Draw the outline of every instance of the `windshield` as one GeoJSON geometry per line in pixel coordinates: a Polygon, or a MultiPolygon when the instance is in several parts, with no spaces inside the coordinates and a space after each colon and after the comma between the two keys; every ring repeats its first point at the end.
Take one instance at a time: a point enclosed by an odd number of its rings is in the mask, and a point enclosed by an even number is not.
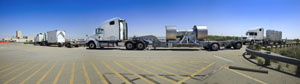
{"type": "Polygon", "coordinates": [[[255,32],[247,32],[246,35],[249,36],[256,36],[258,34],[255,32]]]}
{"type": "Polygon", "coordinates": [[[104,29],[97,29],[96,32],[96,34],[103,34],[104,33],[104,29]]]}

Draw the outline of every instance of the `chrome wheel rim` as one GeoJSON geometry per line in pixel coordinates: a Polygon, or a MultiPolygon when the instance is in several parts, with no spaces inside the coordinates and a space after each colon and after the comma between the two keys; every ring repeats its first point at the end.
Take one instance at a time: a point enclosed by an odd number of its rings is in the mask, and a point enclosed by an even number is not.
{"type": "Polygon", "coordinates": [[[139,49],[142,49],[144,45],[141,43],[139,43],[138,46],[139,49]]]}
{"type": "Polygon", "coordinates": [[[127,48],[131,49],[133,47],[132,43],[128,43],[127,46],[127,48]]]}

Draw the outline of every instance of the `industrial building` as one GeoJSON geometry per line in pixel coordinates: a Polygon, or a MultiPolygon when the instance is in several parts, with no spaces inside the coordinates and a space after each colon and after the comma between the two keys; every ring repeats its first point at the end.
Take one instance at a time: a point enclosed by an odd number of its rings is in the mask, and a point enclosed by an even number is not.
{"type": "Polygon", "coordinates": [[[16,32],[16,36],[3,38],[2,40],[5,41],[18,42],[33,42],[34,40],[34,36],[22,36],[22,31],[18,30],[16,32]]]}

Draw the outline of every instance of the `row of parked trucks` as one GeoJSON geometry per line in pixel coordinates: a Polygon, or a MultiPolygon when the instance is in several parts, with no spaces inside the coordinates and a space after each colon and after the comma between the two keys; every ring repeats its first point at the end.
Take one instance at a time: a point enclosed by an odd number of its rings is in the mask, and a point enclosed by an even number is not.
{"type": "MultiPolygon", "coordinates": [[[[149,46],[151,46],[155,49],[158,47],[202,47],[207,50],[216,51],[220,49],[221,47],[238,49],[242,48],[242,44],[248,42],[253,43],[254,42],[258,42],[261,40],[265,42],[263,34],[263,27],[255,30],[249,30],[246,35],[247,35],[247,39],[242,40],[238,41],[237,40],[225,41],[205,41],[208,36],[208,31],[207,26],[203,26],[195,25],[191,29],[187,30],[179,30],[174,26],[165,26],[166,31],[166,35],[165,40],[158,39],[157,37],[152,35],[135,37],[129,38],[128,35],[128,28],[127,23],[124,19],[118,18],[113,18],[106,21],[97,28],[95,30],[95,34],[87,37],[86,41],[66,41],[66,35],[65,31],[53,30],[55,31],[50,31],[46,33],[41,33],[37,34],[34,44],[38,44],[44,46],[58,45],[60,47],[64,46],[69,47],[73,47],[73,46],[77,47],[79,45],[85,45],[92,49],[98,48],[113,47],[117,46],[124,47],[128,50],[141,50],[148,49],[149,46]]],[[[271,39],[267,39],[266,41],[281,41],[281,38],[276,38],[280,36],[275,36],[271,35],[275,32],[278,33],[277,31],[267,30],[267,37],[274,37],[271,39]]],[[[280,34],[281,36],[281,31],[280,34]]]]}

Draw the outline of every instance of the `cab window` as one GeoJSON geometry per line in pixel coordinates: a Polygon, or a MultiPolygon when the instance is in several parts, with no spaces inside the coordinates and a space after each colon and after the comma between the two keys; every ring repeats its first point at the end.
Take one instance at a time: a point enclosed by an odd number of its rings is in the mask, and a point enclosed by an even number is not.
{"type": "Polygon", "coordinates": [[[97,34],[103,34],[104,33],[104,29],[97,29],[96,35],[97,34]]]}
{"type": "Polygon", "coordinates": [[[116,22],[112,21],[108,23],[111,25],[114,25],[115,23],[116,22]]]}

